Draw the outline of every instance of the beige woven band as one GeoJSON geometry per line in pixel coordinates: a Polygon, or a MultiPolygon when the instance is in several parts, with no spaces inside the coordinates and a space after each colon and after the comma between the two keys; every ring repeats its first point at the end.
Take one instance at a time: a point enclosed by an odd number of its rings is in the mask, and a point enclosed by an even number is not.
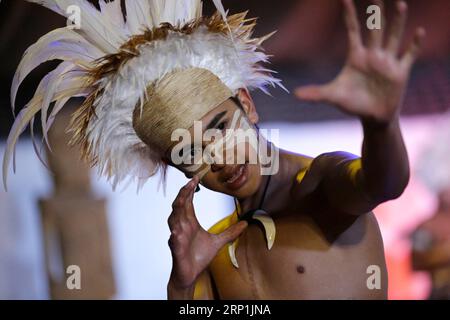
{"type": "Polygon", "coordinates": [[[141,112],[140,104],[135,108],[133,116],[133,126],[139,138],[150,147],[155,149],[158,152],[165,153],[173,144],[171,137],[173,131],[177,129],[188,129],[192,126],[194,122],[199,120],[210,111],[225,101],[233,95],[232,91],[215,75],[208,70],[200,68],[190,68],[180,71],[175,71],[165,76],[154,84],[147,88],[147,93],[148,99],[144,104],[141,112]]]}

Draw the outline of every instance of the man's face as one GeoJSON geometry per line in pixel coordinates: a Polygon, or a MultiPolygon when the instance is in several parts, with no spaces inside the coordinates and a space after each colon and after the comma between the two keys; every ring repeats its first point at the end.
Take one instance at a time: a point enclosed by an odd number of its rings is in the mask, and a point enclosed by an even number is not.
{"type": "Polygon", "coordinates": [[[197,124],[197,131],[193,125],[189,130],[190,139],[184,139],[180,142],[176,141],[168,153],[171,165],[179,169],[189,178],[205,172],[201,180],[202,185],[209,189],[239,198],[249,197],[257,191],[261,182],[261,170],[255,148],[250,146],[249,140],[243,140],[239,143],[228,143],[235,138],[234,133],[244,133],[243,129],[256,135],[254,125],[258,119],[252,102],[250,100],[251,108],[247,108],[248,103],[242,108],[235,103],[232,99],[228,99],[203,117],[197,124]],[[196,165],[190,165],[184,161],[180,164],[175,165],[174,157],[196,163],[196,159],[205,159],[205,153],[218,155],[220,153],[210,152],[213,146],[221,147],[221,155],[212,159],[209,164],[202,160],[196,165]]]}

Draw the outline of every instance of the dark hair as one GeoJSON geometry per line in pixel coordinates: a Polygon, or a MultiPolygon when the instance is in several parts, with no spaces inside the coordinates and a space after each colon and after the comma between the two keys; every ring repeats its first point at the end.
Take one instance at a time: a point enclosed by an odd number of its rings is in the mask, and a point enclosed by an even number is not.
{"type": "Polygon", "coordinates": [[[233,96],[229,98],[242,110],[245,111],[239,98],[237,97],[239,96],[233,96]]]}
{"type": "MultiPolygon", "coordinates": [[[[240,100],[237,95],[235,96],[230,97],[230,98],[245,114],[245,109],[244,109],[242,104],[240,100]]],[[[258,132],[259,130],[259,126],[256,124],[253,125],[257,128],[258,132]]]]}

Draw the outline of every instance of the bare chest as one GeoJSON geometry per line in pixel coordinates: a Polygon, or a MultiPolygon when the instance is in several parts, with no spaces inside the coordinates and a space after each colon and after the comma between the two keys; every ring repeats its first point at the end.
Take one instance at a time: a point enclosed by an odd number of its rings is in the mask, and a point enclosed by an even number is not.
{"type": "Polygon", "coordinates": [[[230,262],[227,246],[222,249],[211,265],[211,270],[218,293],[222,299],[375,299],[386,298],[387,286],[387,276],[381,237],[374,216],[370,213],[356,219],[337,235],[305,216],[293,216],[275,219],[277,231],[274,247],[268,251],[263,230],[258,224],[251,224],[239,239],[236,255],[239,265],[237,270],[230,262]]]}

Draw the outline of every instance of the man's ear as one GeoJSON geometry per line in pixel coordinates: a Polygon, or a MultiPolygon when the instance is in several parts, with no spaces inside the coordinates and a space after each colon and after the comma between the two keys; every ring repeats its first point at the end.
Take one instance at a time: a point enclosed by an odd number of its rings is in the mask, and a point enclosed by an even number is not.
{"type": "Polygon", "coordinates": [[[259,121],[259,116],[257,112],[252,98],[249,92],[246,88],[240,88],[237,95],[246,114],[248,118],[251,122],[253,124],[257,124],[259,121]]]}

